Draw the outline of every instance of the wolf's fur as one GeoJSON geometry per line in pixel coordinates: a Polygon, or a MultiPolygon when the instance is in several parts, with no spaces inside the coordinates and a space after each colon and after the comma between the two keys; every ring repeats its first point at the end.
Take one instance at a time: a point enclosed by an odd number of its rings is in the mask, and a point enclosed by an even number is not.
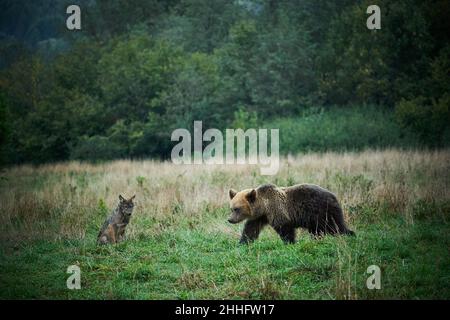
{"type": "Polygon", "coordinates": [[[125,231],[126,227],[129,223],[134,206],[133,199],[136,197],[134,196],[127,200],[120,195],[119,196],[119,202],[117,206],[113,211],[111,215],[106,219],[98,235],[97,240],[98,244],[116,243],[124,239],[125,231]]]}
{"type": "Polygon", "coordinates": [[[257,239],[262,228],[267,224],[271,225],[280,236],[285,243],[295,243],[295,228],[301,227],[307,229],[312,235],[317,236],[325,234],[347,234],[351,235],[355,233],[347,228],[341,207],[335,195],[329,191],[318,186],[309,184],[302,184],[289,187],[278,187],[274,185],[268,184],[254,189],[248,189],[238,192],[230,189],[230,206],[232,210],[232,214],[229,219],[229,223],[238,223],[247,219],[241,238],[241,243],[246,243],[257,239]]]}

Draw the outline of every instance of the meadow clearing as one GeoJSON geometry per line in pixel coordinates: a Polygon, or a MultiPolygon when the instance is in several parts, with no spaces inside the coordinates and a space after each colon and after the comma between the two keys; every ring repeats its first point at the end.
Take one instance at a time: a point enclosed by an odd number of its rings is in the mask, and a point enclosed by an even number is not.
{"type": "Polygon", "coordinates": [[[105,299],[375,299],[389,298],[410,299],[450,298],[450,151],[402,151],[393,150],[334,153],[307,153],[283,158],[278,175],[261,177],[258,166],[187,166],[155,161],[116,161],[97,164],[70,162],[37,166],[16,166],[2,171],[0,181],[0,298],[105,299]],[[285,246],[273,230],[266,228],[256,242],[247,246],[237,245],[243,225],[228,224],[228,188],[242,189],[270,182],[282,186],[306,182],[320,185],[336,193],[343,207],[348,224],[357,237],[325,237],[314,241],[305,231],[298,230],[298,243],[285,246]],[[101,224],[117,202],[119,194],[130,196],[136,193],[136,207],[127,230],[127,241],[116,245],[97,246],[96,237],[101,224]],[[381,267],[381,290],[370,290],[366,288],[367,269],[371,264],[381,267]],[[67,267],[75,264],[81,268],[81,290],[66,289],[67,267]]]}

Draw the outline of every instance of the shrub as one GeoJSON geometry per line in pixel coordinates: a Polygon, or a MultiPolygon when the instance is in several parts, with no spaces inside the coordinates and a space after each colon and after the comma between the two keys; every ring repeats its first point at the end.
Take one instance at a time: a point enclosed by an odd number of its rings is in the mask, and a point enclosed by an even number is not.
{"type": "Polygon", "coordinates": [[[402,130],[392,113],[384,110],[380,107],[369,107],[361,108],[351,107],[353,108],[310,109],[299,117],[291,118],[282,118],[271,121],[262,126],[266,128],[278,128],[280,132],[280,150],[282,154],[312,151],[326,151],[330,150],[341,151],[347,150],[351,151],[369,148],[402,147],[414,146],[416,142],[408,130],[402,130]]]}
{"type": "Polygon", "coordinates": [[[401,126],[414,132],[422,144],[433,147],[442,147],[448,144],[448,139],[450,132],[450,114],[449,110],[450,98],[450,94],[444,94],[440,99],[429,102],[423,97],[419,97],[414,99],[408,100],[403,99],[396,107],[396,117],[401,126]]]}
{"type": "Polygon", "coordinates": [[[70,156],[72,159],[83,160],[88,160],[97,161],[115,159],[120,158],[125,156],[125,150],[119,145],[111,141],[108,137],[100,136],[93,136],[91,137],[83,136],[75,146],[71,149],[70,156]]]}

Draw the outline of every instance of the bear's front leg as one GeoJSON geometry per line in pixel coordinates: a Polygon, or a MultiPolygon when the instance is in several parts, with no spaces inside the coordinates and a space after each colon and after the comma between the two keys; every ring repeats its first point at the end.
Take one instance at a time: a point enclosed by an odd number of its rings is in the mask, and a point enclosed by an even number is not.
{"type": "Polygon", "coordinates": [[[240,244],[247,244],[257,239],[262,229],[267,223],[267,219],[264,217],[261,218],[247,221],[245,224],[240,241],[240,244]]]}
{"type": "Polygon", "coordinates": [[[279,234],[284,243],[289,244],[295,243],[296,234],[295,233],[295,228],[287,225],[283,225],[285,226],[276,227],[276,229],[274,226],[275,231],[279,234]]]}

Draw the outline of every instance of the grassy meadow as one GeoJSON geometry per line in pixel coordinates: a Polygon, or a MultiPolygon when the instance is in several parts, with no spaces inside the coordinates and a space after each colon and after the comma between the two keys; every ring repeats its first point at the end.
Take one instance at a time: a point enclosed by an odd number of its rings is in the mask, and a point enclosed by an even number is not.
{"type": "Polygon", "coordinates": [[[101,299],[390,299],[450,299],[450,151],[401,151],[392,149],[383,151],[309,153],[284,158],[279,173],[274,176],[261,176],[257,166],[177,166],[169,162],[147,161],[116,161],[99,164],[72,162],[34,166],[15,166],[1,172],[0,187],[0,298],[101,299]],[[298,230],[298,243],[286,246],[270,227],[263,230],[259,240],[248,246],[238,245],[242,225],[228,224],[228,188],[242,189],[269,182],[282,186],[306,182],[318,184],[336,193],[342,204],[349,225],[357,237],[325,237],[314,241],[304,230],[298,230]],[[127,241],[111,246],[96,246],[96,237],[100,226],[117,202],[119,194],[130,196],[136,193],[136,207],[127,230],[127,241]],[[381,290],[370,290],[366,288],[367,269],[371,264],[381,267],[381,290]],[[81,268],[81,290],[66,289],[67,267],[75,264],[81,268]]]}

